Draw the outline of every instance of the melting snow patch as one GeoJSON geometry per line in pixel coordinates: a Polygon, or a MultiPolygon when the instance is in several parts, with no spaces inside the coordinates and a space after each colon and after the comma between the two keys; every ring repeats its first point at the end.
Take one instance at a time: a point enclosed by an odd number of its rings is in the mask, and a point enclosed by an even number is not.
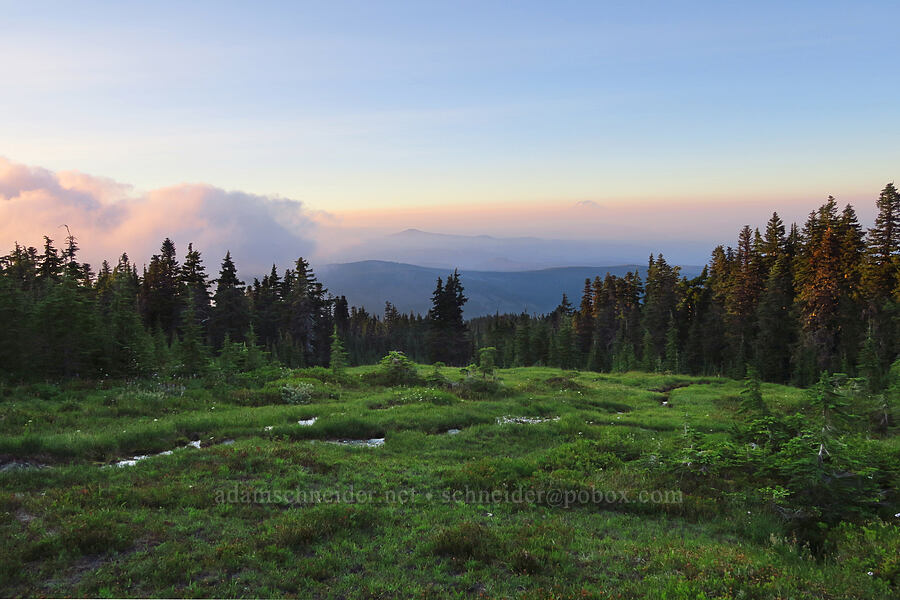
{"type": "Polygon", "coordinates": [[[497,424],[535,424],[554,421],[559,421],[559,417],[550,418],[530,417],[513,417],[506,416],[497,418],[497,424]]]}
{"type": "Polygon", "coordinates": [[[174,452],[170,450],[151,455],[143,455],[135,456],[130,459],[121,460],[115,463],[115,466],[119,467],[128,466],[133,466],[137,464],[137,462],[153,457],[158,456],[170,455],[174,452]]]}
{"type": "MultiPolygon", "coordinates": [[[[156,454],[135,456],[130,459],[121,460],[114,463],[114,466],[121,467],[130,466],[134,466],[140,461],[150,458],[161,456],[165,456],[173,454],[173,450],[168,450],[156,454]]],[[[197,449],[201,448],[201,441],[193,441],[188,443],[186,447],[192,447],[197,449]]]]}
{"type": "Polygon", "coordinates": [[[312,418],[305,420],[300,420],[298,421],[298,425],[305,426],[310,426],[314,424],[317,420],[317,417],[312,417],[312,418]]]}
{"type": "Polygon", "coordinates": [[[372,438],[374,439],[362,440],[328,440],[327,443],[330,443],[342,445],[364,447],[378,447],[383,446],[385,442],[385,438],[372,438]]]}

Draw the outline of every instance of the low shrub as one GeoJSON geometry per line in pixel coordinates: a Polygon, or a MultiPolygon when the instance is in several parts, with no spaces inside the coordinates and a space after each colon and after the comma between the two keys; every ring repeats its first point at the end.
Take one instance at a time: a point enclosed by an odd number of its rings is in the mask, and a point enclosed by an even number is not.
{"type": "Polygon", "coordinates": [[[858,525],[843,522],[829,535],[828,544],[835,562],[846,565],[855,571],[868,573],[873,577],[877,577],[895,586],[900,584],[900,526],[880,521],[858,525]]]}
{"type": "Polygon", "coordinates": [[[368,373],[363,376],[364,381],[372,385],[387,386],[409,386],[420,385],[424,383],[424,379],[419,376],[416,366],[404,353],[397,351],[392,351],[382,358],[377,369],[368,373]]]}
{"type": "Polygon", "coordinates": [[[282,386],[281,391],[281,395],[282,401],[288,404],[304,404],[309,402],[313,397],[315,387],[312,383],[299,382],[290,384],[282,386]]]}
{"type": "Polygon", "coordinates": [[[604,470],[619,468],[623,465],[623,461],[613,453],[605,450],[603,444],[595,440],[580,439],[573,442],[560,445],[546,452],[539,462],[541,468],[548,471],[553,471],[561,469],[574,470],[582,473],[589,474],[604,470]]]}

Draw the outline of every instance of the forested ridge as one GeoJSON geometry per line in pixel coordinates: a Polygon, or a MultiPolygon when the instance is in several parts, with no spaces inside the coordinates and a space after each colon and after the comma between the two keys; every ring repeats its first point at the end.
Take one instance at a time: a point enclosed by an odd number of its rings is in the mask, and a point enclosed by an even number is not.
{"type": "Polygon", "coordinates": [[[872,389],[881,389],[900,348],[900,193],[889,183],[878,196],[876,223],[865,231],[850,204],[841,209],[831,196],[801,226],[784,224],[775,212],[762,230],[744,226],[734,247],[717,246],[700,276],[688,280],[661,255],[651,256],[643,281],[637,272],[587,279],[577,306],[564,297],[555,311],[546,315],[496,315],[463,321],[464,285],[457,272],[437,282],[428,315],[401,314],[388,302],[381,317],[326,291],[304,258],[282,272],[276,270],[248,284],[240,280],[230,253],[225,256],[214,279],[207,272],[201,252],[189,244],[182,261],[169,238],[141,271],[124,253],[113,265],[104,261],[97,271],[79,260],[77,237],[70,233],[60,248],[47,236],[41,249],[17,244],[0,262],[0,362],[7,377],[24,379],[54,377],[128,377],[159,373],[194,375],[210,368],[243,369],[274,361],[289,366],[327,365],[335,336],[344,342],[351,364],[372,363],[392,349],[402,351],[415,360],[465,365],[480,347],[495,347],[498,366],[544,365],[602,371],[640,370],[742,377],[751,365],[765,380],[810,385],[823,370],[865,377],[872,389]]]}
{"type": "Polygon", "coordinates": [[[668,264],[662,255],[650,258],[644,282],[635,271],[622,277],[608,275],[585,281],[580,304],[573,306],[565,296],[554,313],[537,318],[527,315],[500,315],[472,320],[470,326],[479,345],[497,346],[503,366],[539,364],[603,371],[647,370],[743,377],[747,366],[754,366],[764,380],[808,385],[816,380],[822,370],[864,376],[877,390],[883,385],[887,370],[900,350],[900,197],[893,183],[885,186],[878,199],[875,226],[864,232],[851,205],[840,210],[833,196],[810,215],[803,226],[786,225],[775,212],[762,230],[742,227],[735,247],[717,246],[700,276],[690,279],[679,276],[679,267],[668,264]]]}

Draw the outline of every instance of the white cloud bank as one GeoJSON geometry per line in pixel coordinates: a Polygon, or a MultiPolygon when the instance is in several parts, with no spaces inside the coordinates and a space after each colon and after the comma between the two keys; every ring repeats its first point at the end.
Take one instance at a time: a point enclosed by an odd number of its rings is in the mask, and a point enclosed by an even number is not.
{"type": "Polygon", "coordinates": [[[71,171],[52,172],[46,169],[22,165],[0,157],[0,253],[6,253],[16,243],[41,247],[43,234],[53,238],[60,248],[66,234],[63,225],[67,225],[76,237],[82,250],[80,260],[91,263],[96,269],[104,258],[113,262],[124,250],[139,264],[147,262],[165,237],[173,238],[182,257],[189,241],[202,253],[209,273],[214,276],[226,251],[230,250],[244,278],[268,272],[273,262],[285,267],[299,256],[307,256],[314,251],[313,235],[316,227],[314,216],[298,201],[225,190],[204,184],[183,184],[137,194],[131,186],[108,179],[71,171]]]}

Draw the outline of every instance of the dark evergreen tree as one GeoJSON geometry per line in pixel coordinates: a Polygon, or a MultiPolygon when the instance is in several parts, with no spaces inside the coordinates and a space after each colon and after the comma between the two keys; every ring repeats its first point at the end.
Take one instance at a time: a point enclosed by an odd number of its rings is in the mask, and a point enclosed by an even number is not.
{"type": "Polygon", "coordinates": [[[645,286],[645,300],[641,314],[641,321],[650,343],[646,344],[646,338],[642,342],[642,360],[645,365],[656,365],[658,359],[665,354],[666,336],[672,316],[676,310],[678,302],[676,291],[680,268],[670,266],[661,254],[655,259],[651,256],[649,261],[645,286]]]}
{"type": "Polygon", "coordinates": [[[868,232],[867,241],[868,264],[866,270],[867,287],[874,304],[879,307],[888,299],[895,288],[900,277],[900,217],[900,194],[893,183],[888,183],[882,191],[876,203],[877,213],[874,225],[868,232]]]}
{"type": "Polygon", "coordinates": [[[118,271],[111,276],[112,280],[109,287],[109,302],[103,322],[105,332],[104,341],[107,373],[117,376],[134,376],[150,373],[156,365],[153,339],[141,321],[138,305],[137,295],[130,279],[131,271],[118,271]]]}
{"type": "Polygon", "coordinates": [[[471,355],[471,350],[467,328],[463,319],[463,307],[467,300],[463,293],[463,288],[457,270],[447,278],[446,283],[439,278],[432,298],[432,307],[428,314],[429,327],[428,334],[429,355],[432,361],[439,361],[453,365],[461,365],[466,363],[471,355]]]}
{"type": "Polygon", "coordinates": [[[152,256],[143,278],[141,293],[141,304],[144,320],[148,327],[160,329],[171,339],[179,322],[182,302],[180,286],[180,271],[174,243],[171,239],[167,238],[163,241],[159,254],[152,256]]]}
{"type": "Polygon", "coordinates": [[[512,366],[531,366],[534,362],[534,358],[532,355],[532,349],[533,345],[531,336],[530,317],[523,313],[516,321],[514,343],[514,356],[512,366]]]}
{"type": "Polygon", "coordinates": [[[330,358],[329,365],[333,375],[338,376],[342,376],[347,366],[348,357],[345,348],[338,331],[337,325],[335,323],[331,337],[330,354],[330,358]]]}
{"type": "MultiPolygon", "coordinates": [[[[244,283],[238,279],[236,267],[228,251],[222,262],[218,278],[215,282],[216,286],[208,327],[210,340],[214,348],[221,348],[226,335],[234,342],[243,342],[250,325],[250,310],[249,301],[244,291],[244,283]]],[[[199,322],[202,317],[194,309],[195,319],[199,322]]],[[[198,302],[194,301],[195,307],[198,302]]]]}
{"type": "Polygon", "coordinates": [[[202,375],[206,372],[209,361],[209,350],[204,341],[203,329],[197,318],[194,307],[195,303],[190,293],[189,293],[182,316],[181,331],[181,336],[178,342],[178,355],[180,359],[179,373],[189,376],[197,376],[202,375]]]}
{"type": "Polygon", "coordinates": [[[797,316],[794,310],[794,297],[790,264],[786,255],[781,255],[776,260],[768,277],[765,290],[756,312],[758,334],[756,339],[755,356],[756,369],[763,378],[769,381],[787,382],[791,375],[791,359],[797,340],[797,316]]]}
{"type": "Polygon", "coordinates": [[[185,289],[181,293],[186,297],[189,293],[193,298],[196,317],[201,323],[206,323],[209,319],[211,306],[209,288],[209,283],[202,260],[201,253],[193,248],[193,243],[189,243],[184,263],[181,267],[180,280],[185,289]]]}
{"type": "Polygon", "coordinates": [[[580,355],[587,356],[590,350],[593,341],[594,331],[594,321],[593,290],[590,279],[586,278],[584,282],[584,287],[579,310],[575,314],[574,325],[577,351],[580,355]]]}
{"type": "Polygon", "coordinates": [[[49,286],[61,279],[63,271],[63,261],[59,254],[58,250],[53,246],[53,240],[44,235],[44,246],[43,253],[39,259],[39,263],[38,278],[45,286],[49,286]]]}

